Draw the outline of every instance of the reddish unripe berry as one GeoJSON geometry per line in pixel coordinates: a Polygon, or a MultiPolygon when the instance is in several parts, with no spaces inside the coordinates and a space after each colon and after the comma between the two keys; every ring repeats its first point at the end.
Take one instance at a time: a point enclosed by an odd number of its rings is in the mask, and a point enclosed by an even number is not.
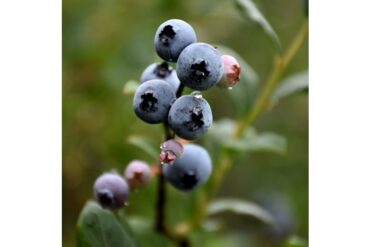
{"type": "Polygon", "coordinates": [[[131,187],[136,188],[140,188],[146,185],[150,180],[152,174],[151,173],[151,169],[149,165],[144,161],[138,160],[132,160],[128,165],[125,170],[124,176],[128,181],[131,187]]]}
{"type": "Polygon", "coordinates": [[[227,55],[222,55],[221,57],[223,61],[224,65],[224,72],[223,76],[221,80],[217,85],[220,87],[225,88],[230,88],[232,87],[240,80],[241,68],[238,62],[233,56],[227,55]]]}

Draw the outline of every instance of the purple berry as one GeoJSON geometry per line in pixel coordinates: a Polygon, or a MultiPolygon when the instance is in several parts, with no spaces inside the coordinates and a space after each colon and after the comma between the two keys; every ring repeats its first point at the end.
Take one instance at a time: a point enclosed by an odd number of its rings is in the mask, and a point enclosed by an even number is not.
{"type": "Polygon", "coordinates": [[[141,83],[154,79],[158,79],[163,80],[169,83],[173,88],[174,92],[176,92],[180,84],[180,82],[178,78],[175,70],[165,62],[161,63],[154,63],[148,66],[143,72],[140,79],[141,83]]]}
{"type": "Polygon", "coordinates": [[[187,23],[181,20],[177,19],[171,19],[161,24],[158,28],[156,32],[154,42],[156,51],[159,56],[163,59],[169,62],[176,62],[180,54],[184,48],[193,43],[197,41],[196,35],[194,29],[187,23]]]}
{"type": "Polygon", "coordinates": [[[172,165],[166,164],[164,165],[163,172],[166,179],[176,188],[180,190],[187,191],[194,189],[200,186],[205,183],[208,179],[211,173],[212,169],[212,162],[210,157],[207,151],[202,147],[198,145],[194,144],[184,144],[184,152],[181,158],[177,159],[172,165]]]}
{"type": "Polygon", "coordinates": [[[183,50],[178,59],[177,64],[176,70],[179,80],[186,86],[193,89],[198,90],[206,90],[210,88],[221,80],[224,70],[223,62],[219,53],[215,48],[208,44],[204,43],[195,43],[188,46],[183,50]]]}
{"type": "Polygon", "coordinates": [[[110,210],[116,209],[121,207],[128,202],[129,192],[129,186],[125,180],[119,175],[115,173],[104,173],[95,181],[94,188],[94,195],[96,199],[103,208],[112,209],[110,210]]]}
{"type": "Polygon", "coordinates": [[[177,99],[172,105],[168,115],[168,122],[175,134],[182,138],[189,140],[194,140],[199,138],[208,131],[212,124],[212,120],[213,118],[211,109],[207,101],[201,97],[190,95],[185,95],[177,99]]]}
{"type": "Polygon", "coordinates": [[[155,79],[146,82],[140,85],[135,92],[133,104],[135,112],[138,117],[145,122],[153,124],[163,122],[165,122],[167,119],[168,112],[172,103],[176,99],[175,93],[172,87],[166,82],[162,80],[155,79]]]}

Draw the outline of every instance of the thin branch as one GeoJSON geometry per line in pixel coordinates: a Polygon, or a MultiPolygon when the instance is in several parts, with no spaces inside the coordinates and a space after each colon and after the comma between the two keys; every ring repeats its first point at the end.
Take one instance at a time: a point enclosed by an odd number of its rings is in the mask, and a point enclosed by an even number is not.
{"type": "Polygon", "coordinates": [[[271,75],[266,83],[259,96],[257,100],[253,106],[251,112],[240,123],[234,134],[235,137],[240,137],[244,131],[244,130],[248,128],[265,109],[269,102],[271,96],[279,82],[287,67],[295,56],[306,39],[308,32],[308,20],[306,19],[299,31],[285,53],[281,56],[279,56],[275,59],[275,63],[271,75]]]}
{"type": "Polygon", "coordinates": [[[185,87],[186,86],[182,83],[180,83],[179,87],[176,93],[176,97],[178,98],[181,97],[183,91],[185,87]]]}
{"type": "MultiPolygon", "coordinates": [[[[165,213],[167,192],[166,194],[166,184],[165,179],[163,173],[163,168],[164,164],[160,164],[159,167],[158,181],[157,194],[156,208],[155,225],[155,229],[160,233],[164,235],[168,238],[177,243],[179,247],[189,247],[191,246],[189,238],[185,235],[181,235],[169,230],[166,225],[166,217],[165,213]]],[[[163,127],[164,125],[165,141],[175,138],[174,134],[169,127],[167,123],[163,123],[163,127]]],[[[177,98],[181,96],[184,89],[184,86],[181,82],[176,93],[177,98]]]]}

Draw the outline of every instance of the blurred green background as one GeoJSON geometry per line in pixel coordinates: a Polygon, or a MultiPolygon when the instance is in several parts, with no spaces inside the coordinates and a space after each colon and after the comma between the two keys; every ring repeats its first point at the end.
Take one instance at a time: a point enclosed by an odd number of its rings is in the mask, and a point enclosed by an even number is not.
{"type": "MultiPolygon", "coordinates": [[[[75,227],[79,213],[86,201],[92,197],[92,188],[94,181],[102,172],[115,168],[121,173],[130,160],[140,159],[152,162],[149,156],[139,149],[127,143],[127,138],[133,134],[146,135],[158,148],[163,138],[162,125],[148,125],[140,121],[135,115],[132,108],[132,95],[123,95],[123,85],[130,80],[139,80],[142,71],[149,64],[159,60],[155,53],[153,42],[155,31],[161,22],[173,18],[182,19],[190,23],[196,31],[199,41],[223,45],[233,49],[253,67],[261,79],[260,87],[269,75],[275,50],[271,42],[258,25],[245,21],[236,8],[232,0],[189,0],[185,1],[173,0],[63,0],[63,193],[63,246],[75,246],[75,227]]],[[[308,94],[299,94],[283,99],[274,109],[263,114],[254,125],[261,131],[272,131],[286,137],[288,142],[288,152],[284,155],[264,153],[255,153],[238,160],[223,182],[217,196],[235,197],[259,201],[263,204],[277,206],[277,214],[287,222],[286,232],[308,239],[308,94]]],[[[278,1],[256,0],[255,2],[274,28],[281,40],[283,49],[288,46],[304,19],[303,4],[298,0],[282,0],[278,1]]],[[[228,227],[222,230],[222,234],[206,234],[193,236],[198,246],[258,246],[258,244],[247,244],[250,235],[256,231],[262,232],[262,239],[267,239],[270,235],[261,230],[253,219],[225,216],[228,227]]],[[[134,215],[146,219],[153,219],[156,181],[152,181],[148,188],[132,194],[130,204],[126,209],[127,215],[134,215]]],[[[215,120],[234,116],[235,109],[224,91],[214,88],[204,94],[212,108],[215,120]]],[[[189,194],[180,193],[169,187],[170,195],[168,206],[169,221],[173,223],[185,218],[187,214],[185,208],[191,208],[192,198],[189,194]]],[[[306,70],[308,66],[307,41],[288,69],[286,75],[306,70]]],[[[153,239],[148,246],[158,246],[153,239]]]]}

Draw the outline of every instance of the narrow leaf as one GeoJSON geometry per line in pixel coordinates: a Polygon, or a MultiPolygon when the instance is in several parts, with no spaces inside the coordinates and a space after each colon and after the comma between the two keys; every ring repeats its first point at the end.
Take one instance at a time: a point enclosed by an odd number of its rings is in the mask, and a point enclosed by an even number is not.
{"type": "Polygon", "coordinates": [[[271,132],[259,133],[251,126],[244,135],[238,140],[231,141],[226,144],[226,147],[232,150],[247,152],[271,152],[279,154],[283,154],[286,153],[287,147],[287,143],[286,139],[282,136],[271,132]]]}
{"type": "Polygon", "coordinates": [[[208,138],[212,138],[214,142],[233,151],[244,152],[270,152],[280,154],[284,154],[287,149],[287,143],[286,138],[282,136],[275,133],[270,132],[258,133],[253,127],[249,127],[243,135],[238,139],[233,138],[233,133],[236,127],[236,122],[230,119],[223,119],[221,120],[215,121],[212,127],[208,133],[208,138]]]}
{"type": "Polygon", "coordinates": [[[270,24],[264,16],[257,7],[252,0],[235,0],[235,2],[236,6],[243,16],[255,22],[261,26],[264,31],[271,39],[275,45],[278,50],[281,50],[281,45],[280,40],[276,33],[270,24]]]}
{"type": "Polygon", "coordinates": [[[127,82],[126,82],[123,87],[123,94],[126,95],[133,95],[138,87],[139,87],[140,83],[136,81],[132,80],[131,80],[127,82]]]}
{"type": "Polygon", "coordinates": [[[128,230],[123,227],[112,212],[104,209],[99,205],[92,201],[87,202],[80,215],[78,220],[77,227],[77,242],[79,247],[136,247],[135,241],[131,238],[133,237],[128,233],[128,230]]]}
{"type": "Polygon", "coordinates": [[[307,89],[308,87],[308,71],[304,71],[290,76],[282,81],[273,94],[271,100],[270,105],[271,107],[277,104],[279,100],[295,93],[301,92],[307,89]]]}
{"type": "Polygon", "coordinates": [[[154,146],[147,138],[141,136],[135,135],[131,135],[127,140],[128,143],[133,145],[143,150],[144,151],[154,159],[157,160],[159,159],[159,150],[156,148],[154,146]]]}
{"type": "Polygon", "coordinates": [[[267,224],[273,224],[274,222],[273,218],[270,213],[258,205],[252,202],[244,200],[234,199],[219,199],[210,203],[207,210],[208,215],[212,215],[224,212],[230,212],[234,213],[253,217],[267,224]]]}
{"type": "Polygon", "coordinates": [[[217,46],[219,51],[223,55],[230,55],[234,57],[239,62],[241,69],[241,77],[239,82],[230,90],[228,90],[229,95],[236,109],[238,116],[242,116],[249,111],[255,98],[257,94],[259,77],[256,72],[243,58],[230,48],[222,46],[217,46]]]}

